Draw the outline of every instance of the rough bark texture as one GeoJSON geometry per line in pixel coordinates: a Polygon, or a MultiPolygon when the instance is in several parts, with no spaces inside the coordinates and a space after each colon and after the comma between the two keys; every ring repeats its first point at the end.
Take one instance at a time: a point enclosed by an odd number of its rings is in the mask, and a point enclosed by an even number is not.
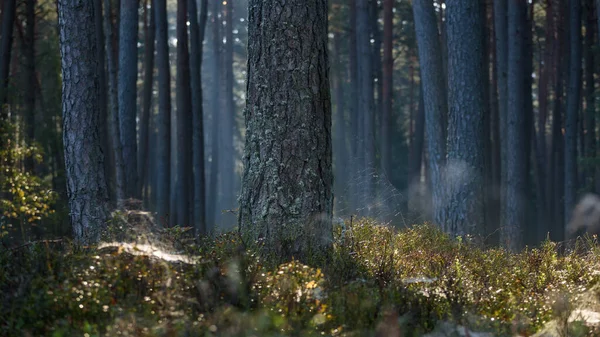
{"type": "Polygon", "coordinates": [[[191,107],[190,76],[190,64],[188,46],[188,38],[186,22],[187,20],[187,0],[178,0],[177,7],[177,75],[176,84],[177,88],[176,92],[177,96],[177,126],[178,140],[177,163],[177,224],[181,226],[190,226],[190,213],[191,209],[190,199],[192,186],[191,182],[192,174],[192,129],[193,117],[191,107]]]}
{"type": "Polygon", "coordinates": [[[137,93],[137,76],[138,70],[137,66],[138,62],[137,50],[138,24],[138,0],[125,0],[121,1],[120,14],[119,43],[118,100],[119,122],[123,161],[125,170],[125,180],[126,184],[125,189],[126,197],[138,197],[139,193],[137,189],[138,185],[137,166],[137,141],[136,118],[137,110],[136,105],[137,93]]]}
{"type": "Polygon", "coordinates": [[[394,0],[384,0],[383,7],[384,26],[383,33],[384,37],[383,42],[384,49],[383,56],[382,99],[381,134],[381,168],[384,174],[389,176],[391,173],[391,168],[390,164],[391,158],[391,120],[393,101],[393,66],[394,62],[393,57],[393,18],[394,0]]]}
{"type": "Polygon", "coordinates": [[[171,110],[170,81],[168,35],[166,0],[155,0],[155,6],[154,11],[156,18],[156,39],[157,53],[156,57],[158,73],[158,108],[157,123],[158,135],[157,139],[156,184],[156,211],[160,221],[165,222],[168,217],[170,206],[170,173],[171,169],[170,165],[171,161],[170,157],[171,153],[171,110]]]}
{"type": "Polygon", "coordinates": [[[67,190],[69,202],[70,216],[76,242],[82,244],[92,243],[98,240],[100,231],[104,226],[108,216],[108,196],[103,167],[104,157],[100,147],[99,122],[99,82],[96,50],[97,46],[95,32],[93,3],[91,1],[59,0],[58,5],[61,54],[62,58],[61,63],[63,83],[63,137],[67,178],[67,190]]]}
{"type": "Polygon", "coordinates": [[[147,175],[148,177],[148,167],[149,163],[148,158],[149,127],[150,115],[152,104],[152,96],[154,72],[155,39],[156,31],[155,17],[152,11],[154,8],[154,1],[150,0],[150,7],[145,6],[144,17],[145,24],[144,49],[144,80],[142,106],[139,129],[140,133],[139,137],[138,170],[139,182],[138,191],[142,191],[143,188],[148,186],[147,175]]]}
{"type": "Polygon", "coordinates": [[[524,58],[526,3],[518,1],[509,1],[508,8],[508,42],[507,105],[506,126],[507,146],[510,151],[506,151],[506,192],[504,196],[503,218],[504,222],[501,228],[501,243],[505,248],[515,251],[521,248],[523,241],[522,232],[526,224],[527,212],[524,187],[526,179],[526,152],[522,145],[526,143],[526,124],[524,111],[525,105],[525,82],[524,78],[525,66],[524,58]]]}
{"type": "Polygon", "coordinates": [[[581,33],[581,1],[569,1],[569,48],[570,52],[569,65],[565,128],[565,192],[564,209],[565,223],[570,221],[572,212],[576,202],[577,182],[577,136],[578,118],[581,93],[581,84],[582,70],[581,66],[582,56],[581,33]]]}
{"type": "Polygon", "coordinates": [[[323,252],[332,246],[332,209],[333,205],[332,184],[331,106],[328,75],[327,34],[327,0],[310,1],[294,0],[283,2],[272,0],[249,0],[249,32],[247,102],[244,114],[247,128],[239,224],[241,233],[247,240],[264,242],[266,251],[284,258],[292,256],[302,258],[313,252],[323,252]]]}
{"type": "Polygon", "coordinates": [[[442,170],[445,164],[446,148],[446,133],[444,115],[445,117],[448,109],[445,87],[443,77],[438,75],[443,73],[442,60],[439,52],[440,46],[436,17],[432,2],[425,0],[414,0],[413,7],[420,64],[422,86],[424,98],[425,120],[427,138],[428,170],[430,177],[433,219],[440,225],[446,223],[442,212],[444,207],[442,170]]]}
{"type": "Polygon", "coordinates": [[[364,170],[361,172],[362,178],[359,182],[360,196],[360,202],[363,215],[367,216],[371,215],[371,205],[375,205],[375,155],[374,132],[374,95],[373,76],[372,49],[370,39],[370,34],[369,0],[356,0],[357,16],[357,56],[358,78],[358,113],[361,126],[359,134],[359,144],[358,157],[361,162],[361,166],[364,170]]]}
{"type": "Polygon", "coordinates": [[[455,235],[474,234],[484,235],[485,196],[484,189],[484,175],[485,171],[484,158],[485,143],[484,128],[484,116],[487,105],[486,98],[485,64],[484,55],[484,30],[481,5],[481,0],[465,0],[449,3],[447,8],[448,56],[448,87],[449,91],[448,102],[449,109],[447,166],[445,170],[446,197],[444,230],[455,235]]]}
{"type": "Polygon", "coordinates": [[[104,5],[105,9],[104,16],[105,42],[108,77],[108,82],[109,116],[109,130],[111,134],[110,140],[115,164],[115,197],[118,204],[125,199],[125,176],[120,138],[120,134],[118,108],[118,91],[117,93],[118,80],[117,71],[118,71],[116,50],[113,43],[114,39],[113,29],[113,25],[111,17],[111,0],[104,0],[104,5]]]}
{"type": "Polygon", "coordinates": [[[4,5],[2,16],[2,27],[0,42],[0,121],[5,121],[7,116],[3,106],[6,102],[7,96],[7,90],[9,82],[9,72],[12,50],[13,32],[15,16],[16,0],[7,0],[4,5]]]}
{"type": "Polygon", "coordinates": [[[197,235],[203,235],[207,233],[205,199],[205,166],[203,114],[203,95],[201,77],[203,46],[204,35],[207,18],[207,6],[208,0],[202,0],[201,4],[200,21],[198,23],[198,12],[196,4],[196,0],[188,0],[188,7],[190,26],[190,48],[191,56],[190,61],[191,83],[192,110],[193,116],[193,167],[194,171],[193,178],[194,191],[193,208],[193,213],[194,227],[197,235]]]}

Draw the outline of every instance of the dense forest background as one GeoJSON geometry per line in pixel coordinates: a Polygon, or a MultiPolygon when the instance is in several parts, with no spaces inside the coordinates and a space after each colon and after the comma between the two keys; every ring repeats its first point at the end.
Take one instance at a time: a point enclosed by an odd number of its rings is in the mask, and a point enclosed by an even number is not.
{"type": "MultiPolygon", "coordinates": [[[[446,222],[449,212],[441,206],[441,182],[472,181],[483,188],[467,199],[484,203],[480,229],[444,228],[455,234],[482,234],[491,244],[501,242],[511,247],[538,243],[547,237],[561,242],[577,199],[586,192],[600,192],[598,141],[598,4],[593,0],[496,1],[486,1],[480,14],[449,12],[444,1],[330,0],[329,5],[329,63],[333,121],[334,209],[337,220],[364,215],[399,227],[427,221],[446,222]],[[481,20],[483,29],[459,40],[447,27],[451,21],[481,20]],[[466,43],[479,50],[481,59],[457,59],[451,49],[466,43]],[[469,171],[457,160],[468,157],[481,164],[481,170],[469,171]],[[466,91],[460,84],[476,79],[484,95],[466,91]],[[462,129],[485,135],[482,142],[472,143],[462,129]],[[456,105],[463,96],[479,98],[471,107],[456,105]]],[[[195,227],[200,234],[230,230],[237,224],[245,130],[248,1],[199,1],[188,8],[185,1],[145,0],[140,1],[94,0],[99,48],[101,95],[100,136],[111,203],[122,206],[129,199],[141,200],[163,226],[195,227]],[[193,73],[202,66],[200,85],[193,73]]],[[[71,235],[66,188],[61,91],[61,59],[56,0],[0,0],[0,91],[2,130],[0,141],[0,239],[8,245],[38,238],[71,235]]]]}

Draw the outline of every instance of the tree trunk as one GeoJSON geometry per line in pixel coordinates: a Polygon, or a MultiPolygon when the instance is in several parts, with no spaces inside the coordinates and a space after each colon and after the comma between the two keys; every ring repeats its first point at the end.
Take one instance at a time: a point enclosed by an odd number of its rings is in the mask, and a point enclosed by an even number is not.
{"type": "Polygon", "coordinates": [[[335,183],[335,202],[336,212],[345,209],[347,199],[346,196],[347,178],[346,174],[349,164],[346,143],[346,124],[345,115],[346,109],[344,87],[344,66],[341,57],[342,41],[343,37],[340,33],[336,33],[333,39],[333,50],[331,59],[336,61],[333,66],[332,83],[335,107],[335,120],[333,132],[334,142],[333,146],[335,175],[334,183],[335,183]]]}
{"type": "Polygon", "coordinates": [[[577,133],[579,108],[581,93],[581,79],[582,75],[581,62],[582,57],[581,34],[581,5],[580,1],[569,1],[569,48],[570,52],[569,63],[568,85],[565,127],[565,169],[564,220],[566,224],[570,221],[571,215],[576,202],[577,182],[577,133]]]}
{"type": "Polygon", "coordinates": [[[177,118],[177,135],[178,139],[177,164],[177,224],[181,226],[191,226],[190,217],[190,195],[192,171],[192,129],[193,117],[191,107],[190,74],[190,64],[188,47],[187,20],[187,0],[178,0],[177,5],[177,24],[176,28],[177,40],[177,76],[176,80],[177,118]]]}
{"type": "Polygon", "coordinates": [[[439,74],[443,73],[441,56],[439,52],[440,48],[436,18],[432,2],[425,0],[413,0],[413,7],[421,74],[425,113],[425,123],[427,138],[428,166],[431,187],[433,218],[437,224],[441,225],[445,223],[443,209],[445,205],[443,195],[444,182],[442,178],[442,170],[445,164],[446,148],[446,133],[444,115],[445,117],[448,109],[445,87],[443,79],[439,74]]]}
{"type": "MultiPolygon", "coordinates": [[[[233,47],[234,42],[233,37],[233,5],[234,1],[227,1],[225,8],[225,15],[226,27],[225,32],[226,42],[224,52],[225,81],[224,102],[224,113],[222,113],[222,127],[220,147],[222,169],[219,170],[220,176],[222,196],[221,207],[225,210],[232,210],[236,208],[236,191],[234,190],[235,182],[234,164],[235,154],[233,143],[235,108],[234,96],[233,47]]],[[[221,225],[225,228],[230,228],[234,226],[235,222],[235,218],[230,215],[222,217],[221,225]]]]}
{"type": "Polygon", "coordinates": [[[504,198],[503,218],[505,222],[501,231],[501,244],[506,248],[513,251],[521,249],[523,242],[523,236],[522,232],[526,225],[527,217],[527,209],[525,195],[525,186],[527,173],[526,152],[523,146],[527,143],[526,117],[524,113],[525,105],[525,60],[526,24],[526,4],[519,1],[508,1],[508,43],[507,104],[506,126],[507,146],[512,151],[507,151],[506,164],[506,191],[504,198]]]}
{"type": "Polygon", "coordinates": [[[137,48],[138,38],[138,0],[121,1],[120,15],[119,42],[118,100],[120,137],[122,149],[122,153],[125,172],[125,192],[127,198],[139,198],[137,172],[137,160],[136,99],[138,64],[137,48]]]}
{"type": "Polygon", "coordinates": [[[220,33],[221,22],[218,17],[220,11],[221,1],[213,1],[212,12],[213,17],[212,21],[213,39],[212,38],[213,46],[213,103],[211,141],[211,155],[210,176],[207,197],[208,224],[216,228],[220,217],[217,216],[218,212],[217,202],[219,198],[218,191],[219,172],[218,171],[220,158],[219,133],[220,127],[221,99],[220,95],[221,87],[221,78],[220,74],[221,68],[221,49],[222,41],[220,33]]]}
{"type": "Polygon", "coordinates": [[[104,18],[106,56],[109,80],[108,85],[108,94],[110,110],[109,129],[111,134],[110,139],[115,165],[115,197],[118,205],[125,199],[125,176],[120,137],[120,133],[118,107],[118,78],[117,74],[118,70],[117,60],[118,60],[117,50],[114,45],[113,23],[111,16],[111,0],[105,0],[104,5],[105,9],[104,18]]]}
{"type": "Polygon", "coordinates": [[[245,118],[247,128],[239,224],[241,233],[248,242],[262,241],[266,251],[284,259],[291,257],[303,259],[313,254],[328,251],[332,245],[332,212],[333,202],[332,187],[331,108],[328,73],[327,40],[327,0],[307,2],[300,0],[281,2],[270,0],[250,0],[247,99],[245,118]],[[306,49],[300,46],[313,46],[306,49]]]}
{"type": "Polygon", "coordinates": [[[7,121],[7,114],[4,109],[4,105],[7,100],[7,95],[9,80],[9,74],[12,51],[13,32],[16,6],[16,0],[7,0],[4,5],[2,16],[2,22],[1,29],[2,27],[0,42],[0,122],[7,121]]]}
{"type": "Polygon", "coordinates": [[[393,103],[393,67],[394,63],[393,56],[393,18],[394,0],[384,0],[383,6],[384,6],[383,14],[384,18],[384,37],[383,41],[384,47],[383,59],[382,96],[382,101],[381,134],[381,169],[386,176],[391,175],[391,137],[391,118],[393,103]]]}
{"type": "Polygon", "coordinates": [[[197,235],[205,235],[208,230],[206,223],[206,215],[205,166],[203,114],[203,97],[201,76],[203,48],[203,43],[207,18],[207,6],[208,0],[201,0],[200,22],[198,22],[198,13],[196,0],[188,0],[188,4],[190,27],[190,45],[191,57],[190,61],[191,79],[191,89],[193,120],[193,166],[194,170],[193,181],[194,188],[193,211],[194,227],[197,235]]]}
{"type": "Polygon", "coordinates": [[[349,56],[350,100],[350,127],[351,137],[350,141],[351,149],[350,153],[353,164],[350,173],[350,197],[351,211],[356,212],[360,206],[361,208],[359,195],[360,191],[360,176],[363,171],[362,164],[359,159],[359,144],[360,116],[358,106],[358,94],[359,90],[358,75],[358,67],[357,63],[358,57],[357,43],[356,4],[356,0],[349,0],[350,21],[349,24],[349,56]]]}
{"type": "Polygon", "coordinates": [[[96,57],[95,14],[92,1],[60,0],[58,4],[60,41],[62,60],[63,98],[63,140],[65,148],[65,156],[70,217],[76,243],[81,244],[89,244],[97,241],[108,217],[108,196],[103,165],[104,157],[100,147],[99,120],[99,77],[96,57]]]}
{"type": "Polygon", "coordinates": [[[169,51],[168,40],[168,30],[166,0],[155,0],[154,13],[156,17],[156,41],[157,53],[156,57],[158,73],[158,104],[157,127],[158,131],[157,144],[157,152],[156,173],[157,177],[156,188],[156,211],[159,218],[163,223],[168,222],[170,209],[171,144],[171,108],[169,51]]]}
{"type": "MultiPolygon", "coordinates": [[[[585,71],[585,100],[586,104],[585,119],[585,157],[592,160],[596,155],[596,134],[595,130],[596,124],[595,111],[595,82],[594,78],[595,68],[594,45],[595,27],[595,21],[594,0],[588,0],[586,4],[586,18],[585,22],[586,26],[584,57],[585,71]]],[[[586,168],[589,186],[595,186],[595,174],[596,168],[588,166],[586,168]]]]}
{"type": "MultiPolygon", "coordinates": [[[[24,91],[24,101],[26,129],[26,138],[30,146],[35,140],[35,129],[36,125],[35,121],[36,111],[36,94],[35,88],[37,84],[35,62],[35,23],[36,19],[35,14],[36,4],[36,0],[26,0],[26,29],[23,43],[24,57],[24,77],[25,75],[28,90],[24,91]]],[[[25,168],[31,173],[34,169],[34,161],[32,157],[25,160],[25,168]]]]}
{"type": "Polygon", "coordinates": [[[362,126],[362,132],[359,132],[359,145],[358,156],[364,170],[362,173],[362,181],[359,181],[361,204],[364,208],[363,215],[368,215],[372,214],[371,205],[375,204],[374,200],[375,194],[375,159],[374,128],[374,93],[373,84],[372,53],[369,32],[369,0],[357,0],[357,58],[359,90],[358,95],[358,108],[360,119],[362,126]]]}
{"type": "Polygon", "coordinates": [[[449,109],[447,166],[445,170],[446,198],[445,213],[446,221],[442,227],[451,235],[484,234],[485,204],[484,182],[485,172],[485,156],[484,116],[487,105],[485,91],[487,87],[485,79],[484,40],[484,31],[481,4],[479,0],[451,2],[447,8],[448,56],[448,103],[449,109]]]}
{"type": "Polygon", "coordinates": [[[149,163],[148,158],[149,126],[150,114],[152,106],[154,67],[155,37],[156,33],[156,24],[155,15],[153,15],[154,5],[154,0],[150,0],[150,7],[145,6],[144,17],[145,26],[144,41],[144,80],[142,105],[142,109],[140,119],[140,125],[138,169],[139,182],[138,191],[147,190],[148,186],[148,171],[149,163]]]}

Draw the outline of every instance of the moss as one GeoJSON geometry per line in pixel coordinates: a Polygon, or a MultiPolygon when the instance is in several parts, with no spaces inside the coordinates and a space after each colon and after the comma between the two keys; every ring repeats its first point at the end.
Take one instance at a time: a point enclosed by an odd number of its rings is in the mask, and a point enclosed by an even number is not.
{"type": "Polygon", "coordinates": [[[65,336],[89,335],[172,336],[186,335],[225,336],[355,336],[372,335],[377,331],[402,331],[404,336],[420,335],[452,321],[477,331],[490,331],[497,335],[520,333],[531,334],[543,328],[547,322],[564,316],[565,306],[553,305],[567,293],[571,310],[580,304],[589,306],[590,297],[597,297],[598,270],[598,251],[591,240],[581,241],[575,253],[559,254],[557,244],[548,241],[539,247],[513,254],[500,249],[482,249],[469,238],[450,238],[434,227],[426,224],[398,231],[363,218],[334,228],[334,248],[325,256],[314,257],[313,261],[290,260],[280,263],[280,258],[264,256],[243,245],[238,233],[230,233],[193,243],[184,229],[156,230],[140,239],[140,228],[127,226],[132,214],[117,214],[104,238],[110,242],[120,238],[122,242],[81,249],[68,244],[33,244],[16,249],[0,250],[0,336],[38,335],[65,336]],[[188,258],[172,259],[166,257],[183,256],[188,258]]]}

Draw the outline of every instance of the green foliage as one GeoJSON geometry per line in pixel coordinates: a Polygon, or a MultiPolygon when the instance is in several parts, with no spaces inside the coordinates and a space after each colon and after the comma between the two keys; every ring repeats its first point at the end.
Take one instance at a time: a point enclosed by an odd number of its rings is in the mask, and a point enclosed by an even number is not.
{"type": "Polygon", "coordinates": [[[36,244],[0,251],[0,336],[38,335],[59,336],[87,335],[174,336],[192,335],[215,336],[362,336],[395,329],[405,336],[417,336],[451,322],[479,331],[490,331],[497,335],[531,334],[543,328],[548,321],[555,320],[571,333],[580,334],[588,328],[581,322],[570,323],[567,319],[584,293],[589,301],[589,290],[598,283],[598,250],[589,249],[595,242],[582,241],[576,252],[560,255],[555,243],[546,242],[540,247],[513,254],[500,249],[481,249],[469,238],[452,239],[428,224],[398,231],[364,219],[336,227],[334,250],[318,269],[294,260],[278,265],[244,248],[237,233],[230,233],[193,243],[184,228],[157,230],[141,239],[139,226],[130,222],[141,215],[130,213],[117,213],[104,237],[108,242],[89,248],[76,248],[68,243],[36,244]],[[124,242],[113,243],[118,238],[124,242]]]}

